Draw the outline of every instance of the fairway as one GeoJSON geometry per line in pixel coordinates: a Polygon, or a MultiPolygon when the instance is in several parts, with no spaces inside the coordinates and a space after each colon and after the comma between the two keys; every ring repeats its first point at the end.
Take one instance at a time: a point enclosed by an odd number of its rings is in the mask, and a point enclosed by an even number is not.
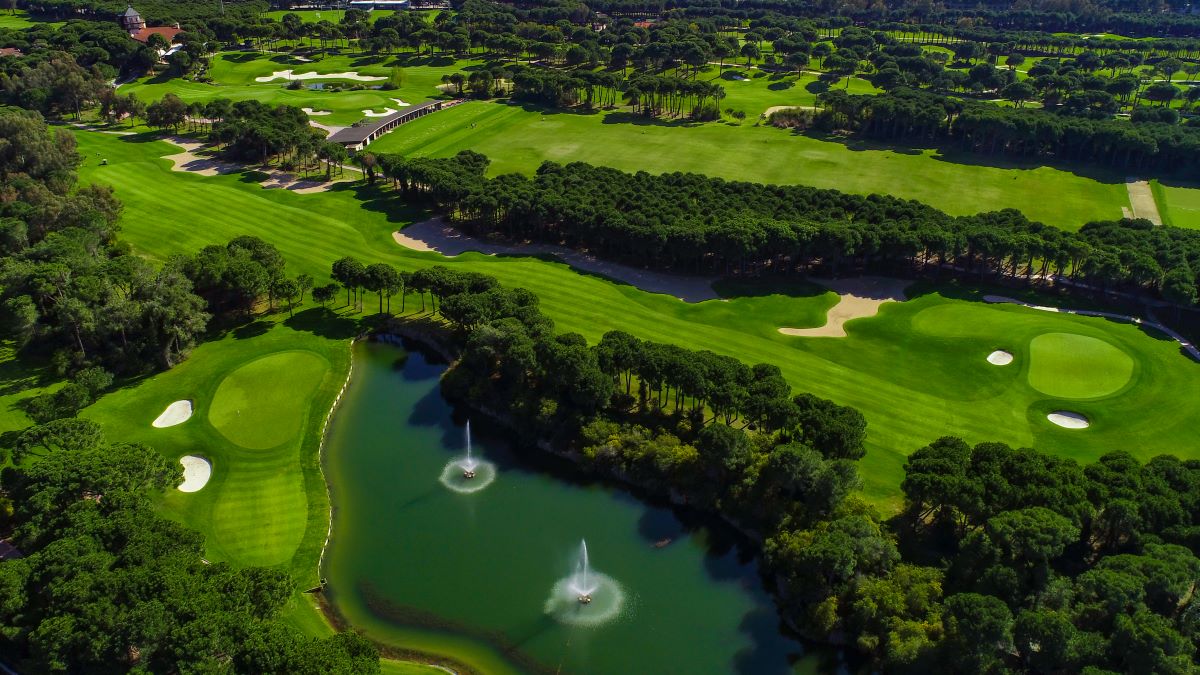
{"type": "MultiPolygon", "coordinates": [[[[812,284],[718,284],[726,299],[690,304],[575,271],[562,264],[521,257],[493,257],[468,253],[452,259],[404,250],[391,239],[393,231],[428,215],[401,207],[389,195],[359,184],[344,184],[321,194],[298,195],[247,184],[235,174],[209,177],[173,172],[161,156],[174,151],[168,144],[90,132],[76,132],[84,162],[82,179],[112,184],[125,206],[121,235],[139,251],[158,260],[251,233],[277,245],[289,263],[289,273],[306,272],[324,284],[332,261],[348,254],[365,262],[386,261],[408,271],[437,263],[492,274],[508,285],[532,289],[560,331],[576,331],[594,343],[606,330],[623,329],[642,338],[730,355],[749,363],[776,363],[796,391],[807,391],[861,409],[869,422],[868,453],[861,463],[865,496],[888,510],[897,508],[904,456],[941,435],[956,434],[972,442],[998,440],[1088,461],[1121,446],[1144,460],[1164,452],[1185,452],[1193,428],[1200,423],[1200,403],[1179,393],[1200,387],[1200,366],[1180,354],[1177,343],[1127,323],[981,303],[982,292],[914,286],[908,301],[883,305],[876,317],[852,322],[846,338],[794,338],[778,334],[779,325],[801,328],[821,325],[837,297],[812,284]],[[1084,436],[1047,423],[1046,395],[1029,385],[1030,342],[1046,333],[1076,333],[1109,343],[1137,362],[1137,382],[1112,396],[1071,404],[1094,423],[1084,436]],[[985,359],[996,348],[1014,353],[1014,366],[998,369],[985,359]]],[[[185,388],[146,407],[144,428],[174,399],[198,395],[185,388]]],[[[187,429],[191,423],[161,431],[165,434],[187,429]]],[[[421,308],[410,296],[406,312],[421,308]]]]}
{"type": "Polygon", "coordinates": [[[1200,188],[1194,187],[1187,187],[1171,184],[1165,184],[1161,181],[1152,181],[1151,186],[1161,214],[1165,223],[1178,227],[1200,229],[1200,188]]]}
{"type": "MultiPolygon", "coordinates": [[[[485,154],[493,161],[488,173],[532,172],[544,161],[582,161],[631,171],[703,173],[728,179],[783,184],[799,184],[863,194],[878,193],[919,200],[958,216],[1016,206],[1030,218],[1073,230],[1090,220],[1119,218],[1128,198],[1123,177],[1107,176],[1101,181],[1047,166],[1012,164],[999,160],[991,167],[968,155],[948,157],[933,150],[896,150],[860,142],[828,141],[753,123],[753,117],[741,125],[721,123],[671,123],[631,116],[628,112],[581,114],[494,103],[473,102],[408,123],[371,145],[372,151],[443,157],[468,149],[485,154]]],[[[798,93],[790,104],[806,105],[798,93]]]]}
{"type": "Polygon", "coordinates": [[[299,431],[308,407],[308,400],[329,367],[328,362],[317,354],[304,351],[294,351],[267,356],[241,366],[223,379],[214,396],[209,413],[209,422],[231,441],[249,449],[267,449],[289,440],[299,431]]]}
{"type": "Polygon", "coordinates": [[[1134,369],[1134,360],[1121,350],[1100,339],[1071,333],[1050,333],[1036,336],[1030,343],[1029,383],[1034,389],[1051,396],[1075,399],[1097,398],[1117,392],[1129,382],[1134,369]]]}

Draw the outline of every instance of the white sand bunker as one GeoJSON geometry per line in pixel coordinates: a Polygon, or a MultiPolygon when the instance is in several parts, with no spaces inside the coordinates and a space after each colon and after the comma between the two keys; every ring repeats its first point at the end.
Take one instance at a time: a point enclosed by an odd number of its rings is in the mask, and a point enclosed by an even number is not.
{"type": "Polygon", "coordinates": [[[778,328],[780,333],[791,336],[814,337],[846,337],[845,323],[854,319],[871,317],[877,314],[881,305],[888,302],[905,301],[904,289],[911,285],[911,281],[879,277],[863,277],[833,280],[814,280],[839,294],[839,302],[828,311],[826,325],[814,328],[778,328]]]}
{"type": "Polygon", "coordinates": [[[406,102],[401,99],[397,98],[390,99],[399,107],[408,107],[413,104],[406,102]]]}
{"type": "Polygon", "coordinates": [[[180,458],[179,462],[183,467],[184,481],[177,488],[180,492],[193,493],[205,487],[211,476],[211,465],[208,460],[198,456],[188,455],[180,458]]]}
{"type": "Polygon", "coordinates": [[[1067,411],[1055,411],[1047,415],[1047,419],[1054,424],[1069,429],[1087,429],[1090,425],[1089,420],[1081,414],[1067,411]]]}
{"type": "Polygon", "coordinates": [[[363,112],[366,117],[384,117],[399,112],[391,107],[385,108],[381,111],[376,111],[372,109],[364,109],[363,112]]]}
{"type": "Polygon", "coordinates": [[[994,365],[1001,366],[1009,365],[1013,362],[1014,358],[1012,354],[1003,350],[995,350],[987,358],[988,362],[994,365]]]}
{"type": "Polygon", "coordinates": [[[152,422],[152,426],[158,428],[162,428],[174,426],[182,423],[188,420],[193,414],[193,405],[191,400],[179,400],[172,403],[152,422]]]}
{"type": "Polygon", "coordinates": [[[332,112],[327,110],[316,110],[312,108],[306,107],[301,110],[310,116],[323,116],[332,114],[332,112]]]}
{"type": "Polygon", "coordinates": [[[270,82],[277,79],[289,80],[332,79],[344,79],[360,81],[380,81],[388,79],[382,76],[367,76],[361,75],[356,72],[322,73],[310,72],[295,74],[292,69],[280,71],[275,71],[269,76],[262,76],[254,78],[256,82],[270,82]]]}

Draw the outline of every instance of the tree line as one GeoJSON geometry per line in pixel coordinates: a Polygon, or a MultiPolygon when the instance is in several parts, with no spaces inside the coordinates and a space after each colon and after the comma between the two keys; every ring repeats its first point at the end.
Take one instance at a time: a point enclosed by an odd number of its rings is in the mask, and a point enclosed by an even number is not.
{"type": "Polygon", "coordinates": [[[1082,118],[1036,110],[1022,110],[953,99],[919,90],[899,89],[885,94],[861,96],[834,90],[821,95],[817,99],[825,114],[812,122],[818,127],[855,132],[874,139],[923,142],[934,141],[957,142],[963,150],[987,154],[1008,154],[1026,157],[1049,157],[1061,160],[1083,161],[1125,169],[1190,174],[1200,171],[1200,128],[1150,120],[1133,124],[1119,120],[1082,118]]]}
{"type": "Polygon", "coordinates": [[[863,196],[801,186],[780,186],[728,181],[692,174],[632,174],[582,163],[544,163],[532,178],[517,174],[485,178],[487,158],[466,150],[453,158],[435,159],[380,155],[377,159],[383,176],[394,183],[400,198],[421,200],[443,211],[449,220],[476,234],[562,244],[637,266],[697,273],[807,273],[820,268],[835,275],[870,269],[898,269],[935,275],[956,270],[982,279],[999,277],[1012,280],[1063,279],[1101,291],[1126,290],[1159,296],[1184,307],[1197,304],[1197,272],[1200,268],[1200,232],[1174,227],[1155,227],[1145,220],[1093,222],[1074,233],[1029,220],[1013,209],[956,218],[918,202],[876,194],[863,196]]]}

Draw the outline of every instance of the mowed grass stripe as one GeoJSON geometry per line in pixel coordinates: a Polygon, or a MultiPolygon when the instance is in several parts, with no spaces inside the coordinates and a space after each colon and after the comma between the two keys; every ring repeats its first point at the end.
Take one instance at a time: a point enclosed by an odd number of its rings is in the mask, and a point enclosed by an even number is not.
{"type": "MultiPolygon", "coordinates": [[[[333,259],[349,254],[367,262],[384,260],[409,271],[437,263],[494,274],[504,284],[532,289],[561,331],[577,331],[593,342],[608,330],[623,329],[643,338],[731,355],[748,363],[778,363],[792,387],[861,408],[869,421],[868,454],[861,465],[868,497],[894,507],[904,455],[947,432],[974,441],[999,440],[1087,460],[1118,447],[1146,458],[1165,452],[1196,456],[1186,428],[1200,422],[1197,402],[1178,393],[1198,387],[1196,364],[1180,357],[1175,343],[1149,338],[1136,328],[1098,319],[1042,313],[1013,306],[1003,308],[925,293],[911,302],[885,305],[877,318],[851,323],[848,339],[788,338],[775,332],[784,317],[820,318],[832,299],[823,293],[742,298],[691,305],[569,270],[565,265],[532,259],[468,254],[452,259],[409,252],[393,243],[390,233],[423,213],[393,207],[394,197],[357,185],[334,192],[306,196],[265,190],[230,176],[206,178],[172,172],[146,157],[163,148],[84,132],[80,137],[85,150],[100,149],[131,164],[132,190],[119,183],[116,194],[126,202],[123,236],[139,250],[152,250],[158,258],[174,252],[190,252],[203,243],[222,243],[239,234],[256,234],[279,246],[294,272],[306,271],[323,284],[333,259]],[[1141,377],[1130,389],[1081,411],[1097,418],[1099,424],[1083,435],[1048,425],[1040,408],[1048,399],[1010,371],[984,368],[984,359],[1001,339],[1019,353],[1040,332],[1075,332],[1105,337],[1142,363],[1141,377]],[[976,333],[941,335],[919,330],[921,312],[954,308],[953,319],[932,322],[943,327],[974,325],[976,333]],[[161,220],[159,204],[165,197],[178,212],[213,213],[193,225],[186,219],[161,220]],[[1121,417],[1131,421],[1119,425],[1105,422],[1121,417]]],[[[100,178],[108,167],[85,168],[86,176],[100,178]]],[[[376,299],[368,295],[363,306],[373,313],[376,299]]],[[[408,311],[419,309],[419,300],[408,298],[408,311]]]]}

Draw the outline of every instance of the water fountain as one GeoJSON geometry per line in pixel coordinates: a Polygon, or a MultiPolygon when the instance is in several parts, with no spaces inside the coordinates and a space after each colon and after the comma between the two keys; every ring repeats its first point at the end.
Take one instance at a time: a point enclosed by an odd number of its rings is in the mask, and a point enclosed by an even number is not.
{"type": "Polygon", "coordinates": [[[453,491],[463,494],[467,494],[477,492],[485,488],[495,479],[496,473],[495,465],[488,461],[475,458],[473,454],[470,429],[470,422],[468,421],[465,428],[466,456],[450,461],[444,468],[439,479],[444,486],[453,491]]]}
{"type": "Polygon", "coordinates": [[[603,624],[619,616],[624,602],[624,593],[621,587],[614,579],[591,568],[586,541],[582,540],[576,559],[573,573],[555,583],[545,604],[545,612],[564,624],[591,627],[603,624]]]}

